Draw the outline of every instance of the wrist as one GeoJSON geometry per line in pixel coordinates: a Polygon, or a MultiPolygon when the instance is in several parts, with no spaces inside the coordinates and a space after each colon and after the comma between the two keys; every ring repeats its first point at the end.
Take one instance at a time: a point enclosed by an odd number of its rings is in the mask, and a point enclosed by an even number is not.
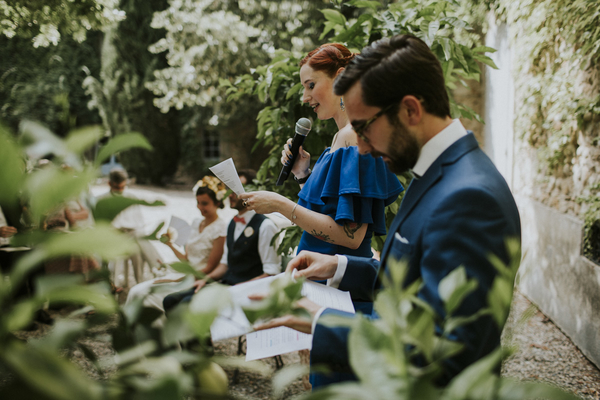
{"type": "Polygon", "coordinates": [[[301,184],[305,183],[310,176],[312,172],[313,171],[309,168],[303,173],[305,174],[297,174],[299,175],[294,174],[294,179],[297,183],[301,184]]]}

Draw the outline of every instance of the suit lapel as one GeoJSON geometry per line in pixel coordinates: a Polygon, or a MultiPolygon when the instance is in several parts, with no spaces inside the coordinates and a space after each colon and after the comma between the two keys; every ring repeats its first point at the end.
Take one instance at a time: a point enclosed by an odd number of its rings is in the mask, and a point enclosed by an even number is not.
{"type": "Polygon", "coordinates": [[[391,225],[381,255],[381,260],[385,262],[390,247],[396,233],[402,223],[416,205],[427,190],[439,180],[442,174],[440,166],[432,170],[433,165],[421,179],[413,179],[406,192],[405,196],[402,201],[398,212],[391,225]]]}
{"type": "Polygon", "coordinates": [[[465,154],[479,146],[473,134],[468,134],[458,140],[442,153],[434,163],[429,167],[424,175],[418,179],[413,179],[407,190],[398,212],[390,227],[381,255],[382,261],[384,264],[395,234],[398,230],[401,224],[412,211],[426,192],[442,178],[443,173],[442,166],[453,163],[465,154]]]}

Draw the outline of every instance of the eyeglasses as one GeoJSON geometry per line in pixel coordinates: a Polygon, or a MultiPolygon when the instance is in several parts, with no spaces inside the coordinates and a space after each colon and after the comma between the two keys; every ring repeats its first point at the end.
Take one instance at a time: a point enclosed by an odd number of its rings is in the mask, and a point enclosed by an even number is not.
{"type": "Polygon", "coordinates": [[[369,126],[373,123],[380,117],[390,110],[390,109],[396,105],[396,103],[392,103],[375,114],[374,116],[363,122],[355,123],[351,123],[352,127],[355,132],[362,140],[368,144],[370,144],[370,140],[363,134],[369,126]]]}

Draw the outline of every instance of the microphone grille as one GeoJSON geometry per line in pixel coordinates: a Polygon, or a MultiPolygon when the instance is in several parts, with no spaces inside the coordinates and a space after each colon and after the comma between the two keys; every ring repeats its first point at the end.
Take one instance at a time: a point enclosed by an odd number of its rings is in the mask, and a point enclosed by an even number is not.
{"type": "Polygon", "coordinates": [[[296,125],[296,129],[295,129],[297,133],[305,136],[308,134],[311,129],[312,124],[310,120],[306,118],[301,118],[297,121],[296,125]]]}

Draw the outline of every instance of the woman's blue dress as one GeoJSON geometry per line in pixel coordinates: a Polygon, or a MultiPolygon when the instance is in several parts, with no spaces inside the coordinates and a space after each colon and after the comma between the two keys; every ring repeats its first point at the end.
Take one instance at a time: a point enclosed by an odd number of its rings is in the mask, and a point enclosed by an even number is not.
{"type": "Polygon", "coordinates": [[[395,201],[403,189],[398,179],[387,167],[381,157],[375,158],[368,154],[360,155],[357,146],[350,146],[331,152],[329,147],[324,151],[314,166],[312,174],[299,193],[299,205],[316,212],[330,216],[340,225],[350,222],[369,224],[365,237],[360,246],[356,250],[326,242],[317,238],[306,231],[303,233],[297,251],[307,250],[330,255],[338,254],[368,257],[372,257],[371,240],[373,234],[386,235],[385,207],[395,201]]]}
{"type": "MultiPolygon", "coordinates": [[[[372,257],[371,240],[373,234],[386,235],[385,207],[395,201],[403,189],[397,177],[387,167],[381,157],[375,158],[369,154],[361,155],[356,145],[331,152],[329,147],[324,151],[314,166],[312,174],[299,193],[299,205],[316,212],[330,216],[340,225],[349,222],[369,224],[364,239],[356,250],[326,242],[304,230],[297,251],[307,250],[330,255],[340,254],[367,257],[372,257]]],[[[354,375],[348,373],[336,372],[330,375],[310,373],[310,381],[314,389],[324,385],[355,379],[354,375]]],[[[356,301],[352,299],[355,309],[369,315],[372,310],[373,302],[356,301]]]]}

